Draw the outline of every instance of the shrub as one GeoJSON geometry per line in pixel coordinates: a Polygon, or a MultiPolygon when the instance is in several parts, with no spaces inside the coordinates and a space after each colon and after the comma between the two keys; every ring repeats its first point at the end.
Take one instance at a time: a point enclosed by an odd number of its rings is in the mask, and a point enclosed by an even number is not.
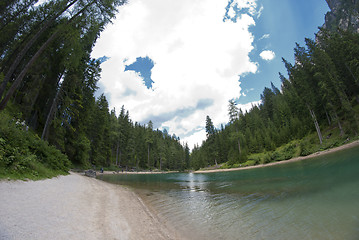
{"type": "Polygon", "coordinates": [[[70,162],[67,157],[54,147],[43,141],[35,134],[31,132],[25,124],[16,118],[11,118],[8,114],[1,112],[0,117],[0,178],[11,177],[9,178],[21,179],[25,178],[36,179],[55,176],[59,174],[66,174],[70,166],[70,162]]]}

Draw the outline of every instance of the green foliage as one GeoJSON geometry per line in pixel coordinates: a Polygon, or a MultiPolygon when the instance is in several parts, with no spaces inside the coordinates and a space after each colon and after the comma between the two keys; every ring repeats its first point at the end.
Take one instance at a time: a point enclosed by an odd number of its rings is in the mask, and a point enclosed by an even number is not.
{"type": "Polygon", "coordinates": [[[279,75],[283,85],[280,90],[272,84],[265,88],[261,97],[262,103],[244,114],[231,99],[228,107],[230,123],[216,130],[209,115],[205,119],[207,138],[200,147],[196,145],[190,154],[188,146],[182,146],[179,138],[153,128],[152,121],[146,126],[133,122],[123,107],[118,117],[114,109],[109,113],[109,105],[104,94],[96,99],[95,94],[101,71],[100,61],[91,58],[91,51],[100,33],[115,15],[117,6],[124,4],[124,0],[92,1],[48,1],[40,5],[27,1],[8,1],[1,3],[0,11],[2,18],[0,22],[0,108],[6,105],[6,111],[11,112],[15,120],[1,112],[0,159],[0,175],[47,176],[56,171],[67,172],[69,165],[68,157],[74,165],[86,168],[95,165],[99,167],[118,167],[142,169],[181,170],[191,167],[197,169],[211,165],[242,166],[283,160],[340,145],[359,134],[359,107],[358,103],[359,81],[359,34],[348,32],[330,32],[322,30],[316,41],[305,39],[306,47],[297,44],[294,53],[296,62],[292,64],[283,59],[289,76],[279,75]],[[26,131],[25,127],[14,122],[21,118],[30,130],[26,131]],[[17,86],[12,79],[20,79],[17,86]],[[49,141],[41,141],[36,134],[49,141]],[[49,144],[61,150],[65,156],[49,144]]]}
{"type": "Polygon", "coordinates": [[[254,160],[249,160],[242,164],[243,167],[252,166],[256,165],[256,161],[254,160]]]}
{"type": "Polygon", "coordinates": [[[59,174],[66,174],[70,167],[70,163],[66,156],[54,147],[48,145],[48,143],[41,140],[38,136],[27,130],[27,126],[23,124],[20,120],[11,117],[3,112],[0,115],[0,178],[4,178],[8,177],[17,179],[18,178],[23,178],[38,179],[55,176],[59,174]]]}
{"type": "Polygon", "coordinates": [[[0,111],[6,106],[5,110],[29,126],[29,132],[13,127],[11,122],[1,126],[3,132],[0,136],[2,144],[1,152],[2,175],[11,174],[26,175],[32,169],[37,169],[35,175],[44,175],[44,169],[63,172],[68,170],[69,162],[55,147],[64,153],[74,166],[82,168],[95,167],[114,167],[180,170],[190,167],[189,148],[183,147],[176,136],[169,136],[168,133],[153,129],[152,123],[147,127],[132,122],[127,111],[122,107],[120,115],[116,116],[115,110],[109,111],[109,105],[105,96],[95,97],[95,93],[98,88],[97,84],[101,76],[101,61],[91,58],[91,51],[100,33],[116,14],[118,6],[122,5],[127,1],[121,0],[95,1],[48,1],[38,5],[33,1],[9,1],[1,3],[0,40],[0,111]],[[49,142],[40,141],[37,134],[49,142]]]}
{"type": "Polygon", "coordinates": [[[299,156],[306,156],[312,153],[341,145],[357,137],[359,133],[359,42],[359,34],[347,31],[331,32],[322,29],[316,40],[305,39],[306,46],[295,45],[294,54],[295,61],[294,65],[283,59],[288,74],[287,78],[283,74],[279,75],[282,85],[281,91],[271,83],[271,87],[265,87],[261,97],[261,105],[252,107],[250,111],[243,114],[232,99],[228,106],[230,121],[225,128],[218,130],[213,128],[213,124],[207,115],[206,124],[207,139],[200,147],[196,146],[191,155],[191,165],[196,168],[206,167],[213,164],[213,159],[217,159],[217,155],[224,156],[220,159],[220,163],[227,162],[221,167],[231,167],[250,164],[261,164],[289,159],[299,156]]]}

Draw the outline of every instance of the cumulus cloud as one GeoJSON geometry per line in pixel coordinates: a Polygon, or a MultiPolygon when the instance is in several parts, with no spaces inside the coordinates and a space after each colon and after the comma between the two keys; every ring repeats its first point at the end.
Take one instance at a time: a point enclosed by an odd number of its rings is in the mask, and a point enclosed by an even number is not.
{"type": "MultiPolygon", "coordinates": [[[[217,126],[228,121],[227,110],[228,100],[240,96],[241,89],[238,80],[242,74],[257,72],[257,64],[251,61],[248,55],[253,49],[253,36],[248,27],[255,26],[256,0],[236,0],[237,6],[248,10],[243,13],[237,14],[236,21],[227,20],[223,21],[228,5],[228,0],[133,0],[121,7],[118,15],[113,24],[108,26],[102,34],[93,51],[93,57],[108,56],[108,60],[102,64],[102,78],[99,83],[104,87],[105,94],[110,96],[110,106],[118,109],[123,105],[128,109],[133,120],[143,123],[151,119],[158,128],[168,127],[170,134],[174,133],[183,140],[188,142],[190,147],[197,143],[201,143],[205,137],[204,128],[206,115],[209,115],[217,126]],[[125,71],[125,66],[135,62],[138,57],[149,57],[155,64],[153,68],[151,77],[154,82],[151,89],[147,89],[140,75],[133,71],[125,71]]],[[[234,7],[230,6],[232,10],[228,12],[233,16],[234,7]]]]}
{"type": "Polygon", "coordinates": [[[274,59],[275,57],[275,53],[273,51],[269,50],[265,50],[260,53],[260,57],[264,60],[269,61],[274,59]]]}

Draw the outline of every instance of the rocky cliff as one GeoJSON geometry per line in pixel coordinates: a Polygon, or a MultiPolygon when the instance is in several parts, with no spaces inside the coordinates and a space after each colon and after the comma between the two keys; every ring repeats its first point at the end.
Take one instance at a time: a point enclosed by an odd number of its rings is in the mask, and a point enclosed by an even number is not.
{"type": "Polygon", "coordinates": [[[331,30],[335,30],[339,27],[340,29],[349,30],[359,33],[359,0],[326,0],[327,3],[331,11],[326,14],[325,19],[325,23],[323,27],[331,30]]]}

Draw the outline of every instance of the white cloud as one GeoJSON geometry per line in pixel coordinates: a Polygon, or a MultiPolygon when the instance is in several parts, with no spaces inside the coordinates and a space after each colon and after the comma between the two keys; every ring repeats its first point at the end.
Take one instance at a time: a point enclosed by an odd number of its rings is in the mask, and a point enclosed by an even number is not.
{"type": "Polygon", "coordinates": [[[237,108],[242,110],[242,111],[244,114],[247,110],[249,113],[250,109],[252,109],[253,106],[259,106],[257,105],[261,104],[261,100],[257,101],[244,104],[237,104],[237,108]]]}
{"type": "Polygon", "coordinates": [[[265,50],[260,53],[260,57],[264,60],[269,61],[274,59],[275,57],[275,53],[273,51],[269,50],[265,50]]]}
{"type": "Polygon", "coordinates": [[[228,121],[227,110],[228,100],[240,96],[239,75],[257,72],[257,64],[251,61],[247,55],[253,50],[253,34],[247,29],[255,24],[253,15],[257,6],[255,0],[237,0],[238,6],[249,9],[249,14],[242,14],[235,22],[223,20],[228,0],[133,0],[120,8],[120,12],[113,25],[109,25],[101,35],[93,51],[93,57],[109,56],[109,60],[102,64],[103,69],[101,83],[104,87],[105,94],[110,95],[110,106],[119,109],[123,105],[128,109],[133,120],[144,123],[152,116],[163,121],[154,122],[160,129],[165,126],[169,128],[170,134],[174,133],[183,140],[188,142],[191,148],[195,142],[201,143],[205,137],[204,128],[206,115],[209,115],[217,126],[228,121]],[[136,58],[149,56],[155,64],[152,70],[153,90],[145,88],[139,75],[131,71],[124,72],[125,65],[131,64],[136,58]],[[202,104],[205,99],[207,104],[202,104]]]}
{"type": "Polygon", "coordinates": [[[259,18],[260,18],[264,9],[263,5],[262,4],[260,8],[257,12],[256,17],[259,18]]]}
{"type": "Polygon", "coordinates": [[[266,39],[270,38],[270,34],[265,34],[260,38],[258,39],[260,40],[266,39]]]}

